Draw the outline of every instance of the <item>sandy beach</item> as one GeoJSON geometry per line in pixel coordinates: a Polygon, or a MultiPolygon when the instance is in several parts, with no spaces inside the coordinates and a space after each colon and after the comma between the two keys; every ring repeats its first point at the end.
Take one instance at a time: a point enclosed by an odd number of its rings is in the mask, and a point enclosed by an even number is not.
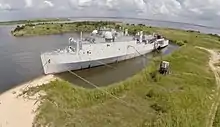
{"type": "Polygon", "coordinates": [[[40,85],[48,83],[55,80],[56,79],[54,75],[48,75],[36,79],[18,86],[18,87],[12,89],[5,92],[0,95],[0,127],[32,127],[32,123],[35,115],[33,111],[35,111],[38,105],[39,104],[34,104],[37,102],[34,100],[25,99],[24,97],[17,97],[21,92],[23,90],[28,87],[31,87],[40,85]]]}

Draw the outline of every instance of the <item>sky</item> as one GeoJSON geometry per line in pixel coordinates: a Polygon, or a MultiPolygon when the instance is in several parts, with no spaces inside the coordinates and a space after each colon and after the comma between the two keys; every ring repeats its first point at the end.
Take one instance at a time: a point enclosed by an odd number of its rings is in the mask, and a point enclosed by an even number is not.
{"type": "Polygon", "coordinates": [[[107,17],[124,17],[141,18],[161,20],[171,21],[182,22],[205,25],[210,26],[214,26],[220,27],[220,0],[0,0],[0,21],[10,20],[27,19],[31,18],[58,17],[88,17],[100,17],[104,16],[107,17]]]}

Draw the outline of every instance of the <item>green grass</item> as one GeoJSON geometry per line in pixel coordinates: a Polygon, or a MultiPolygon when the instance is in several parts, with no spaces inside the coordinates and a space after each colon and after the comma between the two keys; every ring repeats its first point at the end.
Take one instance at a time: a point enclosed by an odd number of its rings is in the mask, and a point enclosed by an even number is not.
{"type": "Polygon", "coordinates": [[[47,23],[34,26],[36,25],[30,26],[26,25],[24,28],[24,29],[16,31],[17,30],[13,31],[12,32],[13,35],[18,37],[21,36],[28,36],[45,35],[58,34],[72,32],[76,32],[80,31],[85,32],[94,30],[96,28],[93,26],[78,26],[78,27],[74,24],[68,24],[70,23],[62,24],[58,24],[60,25],[55,24],[47,23]]]}
{"type": "Polygon", "coordinates": [[[38,109],[34,124],[39,126],[41,125],[45,126],[58,127],[106,127],[205,127],[206,119],[207,119],[212,102],[208,98],[208,96],[215,87],[215,81],[213,73],[208,66],[209,54],[205,51],[193,47],[196,46],[202,46],[208,48],[220,48],[220,45],[217,38],[213,38],[209,35],[201,34],[197,32],[189,32],[165,28],[156,28],[144,27],[144,30],[151,32],[158,32],[170,39],[179,41],[183,40],[184,45],[180,49],[169,55],[163,58],[164,59],[170,62],[171,70],[171,75],[163,76],[157,73],[160,59],[156,58],[151,62],[149,66],[134,76],[126,80],[107,87],[101,87],[101,89],[107,91],[113,95],[128,103],[127,105],[109,95],[97,89],[87,89],[76,86],[62,80],[58,80],[35,88],[31,88],[23,93],[31,96],[40,91],[44,91],[47,95],[41,96],[42,103],[38,109]]]}
{"type": "Polygon", "coordinates": [[[88,22],[80,22],[62,23],[40,23],[36,25],[29,23],[25,25],[21,26],[17,26],[17,28],[16,28],[12,31],[11,32],[13,35],[18,37],[23,36],[33,36],[57,34],[73,32],[80,32],[78,31],[87,32],[92,32],[92,31],[100,26],[112,27],[116,27],[118,26],[116,22],[103,22],[105,21],[97,22],[92,22],[86,21],[88,22]]]}
{"type": "Polygon", "coordinates": [[[220,106],[218,106],[218,109],[216,113],[215,119],[213,125],[213,127],[219,127],[220,125],[220,106]]]}

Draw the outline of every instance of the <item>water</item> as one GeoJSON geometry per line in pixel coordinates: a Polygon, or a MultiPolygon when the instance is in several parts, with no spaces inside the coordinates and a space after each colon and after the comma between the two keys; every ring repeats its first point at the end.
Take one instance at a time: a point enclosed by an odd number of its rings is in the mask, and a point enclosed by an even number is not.
{"type": "Polygon", "coordinates": [[[10,35],[10,31],[13,27],[0,27],[0,72],[1,70],[0,77],[0,92],[2,92],[15,86],[20,83],[28,81],[32,79],[40,76],[43,75],[43,70],[41,64],[40,57],[40,53],[43,52],[66,46],[68,43],[68,38],[72,36],[75,37],[79,37],[77,36],[79,35],[75,34],[51,35],[49,36],[16,38],[10,35]]]}
{"type": "MultiPolygon", "coordinates": [[[[124,61],[117,63],[111,64],[108,66],[103,66],[89,69],[83,70],[75,71],[76,74],[80,76],[94,84],[98,86],[106,86],[117,82],[122,81],[129,77],[130,77],[138,72],[140,72],[149,62],[153,57],[158,56],[164,56],[172,52],[178,48],[178,46],[176,45],[169,45],[169,46],[161,50],[161,53],[157,54],[153,53],[147,54],[145,57],[141,56],[130,60],[124,61]]],[[[84,81],[83,81],[72,74],[67,72],[66,73],[58,74],[57,75],[57,76],[70,82],[77,85],[88,88],[94,88],[94,87],[84,81]]]]}
{"type": "MultiPolygon", "coordinates": [[[[54,35],[34,37],[24,37],[18,38],[11,36],[10,31],[16,26],[0,26],[0,86],[0,93],[5,91],[22,83],[33,79],[43,75],[43,70],[41,64],[40,57],[40,53],[46,51],[51,50],[65,46],[68,44],[68,38],[72,36],[73,37],[77,37],[80,35],[74,34],[70,34],[54,35]]],[[[105,66],[88,70],[81,71],[77,71],[77,75],[78,74],[83,77],[100,86],[115,82],[120,81],[140,71],[143,67],[143,59],[144,58],[140,57],[135,59],[120,63],[120,64],[113,65],[116,69],[114,70],[105,66]]],[[[76,84],[82,85],[83,86],[88,87],[88,85],[77,79],[67,73],[63,73],[58,76],[63,77],[76,84]]],[[[220,30],[204,28],[203,27],[199,28],[206,32],[211,33],[220,33],[220,30]]],[[[177,47],[171,46],[163,50],[163,54],[171,53],[177,47]]],[[[164,26],[171,27],[169,23],[164,22],[159,24],[159,26],[164,26]]],[[[194,26],[187,25],[189,26],[183,26],[186,28],[194,28],[194,26]]],[[[145,60],[146,62],[150,60],[151,55],[148,55],[148,59],[145,60]]],[[[151,23],[146,21],[145,24],[149,24],[153,26],[151,21],[151,23]]],[[[138,23],[142,23],[145,21],[135,21],[138,23]]],[[[172,27],[178,27],[175,23],[172,27]]],[[[182,26],[181,23],[177,25],[182,26]]],[[[158,25],[157,23],[154,25],[158,25]]]]}

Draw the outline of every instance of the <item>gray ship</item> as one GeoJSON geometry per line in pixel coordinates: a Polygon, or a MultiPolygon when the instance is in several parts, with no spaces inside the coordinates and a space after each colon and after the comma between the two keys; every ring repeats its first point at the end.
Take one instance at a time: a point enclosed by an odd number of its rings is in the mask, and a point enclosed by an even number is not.
{"type": "Polygon", "coordinates": [[[81,38],[77,40],[73,39],[74,38],[69,38],[69,45],[63,49],[59,49],[55,51],[43,53],[41,55],[41,59],[43,68],[45,74],[51,74],[64,72],[72,70],[76,70],[94,67],[103,65],[117,62],[129,59],[152,52],[154,50],[159,48],[163,48],[169,45],[169,41],[162,37],[158,35],[143,35],[142,31],[138,32],[135,36],[130,36],[127,29],[122,32],[117,32],[112,29],[103,29],[99,30],[94,30],[88,38],[82,38],[82,32],[81,34],[81,38]]]}

